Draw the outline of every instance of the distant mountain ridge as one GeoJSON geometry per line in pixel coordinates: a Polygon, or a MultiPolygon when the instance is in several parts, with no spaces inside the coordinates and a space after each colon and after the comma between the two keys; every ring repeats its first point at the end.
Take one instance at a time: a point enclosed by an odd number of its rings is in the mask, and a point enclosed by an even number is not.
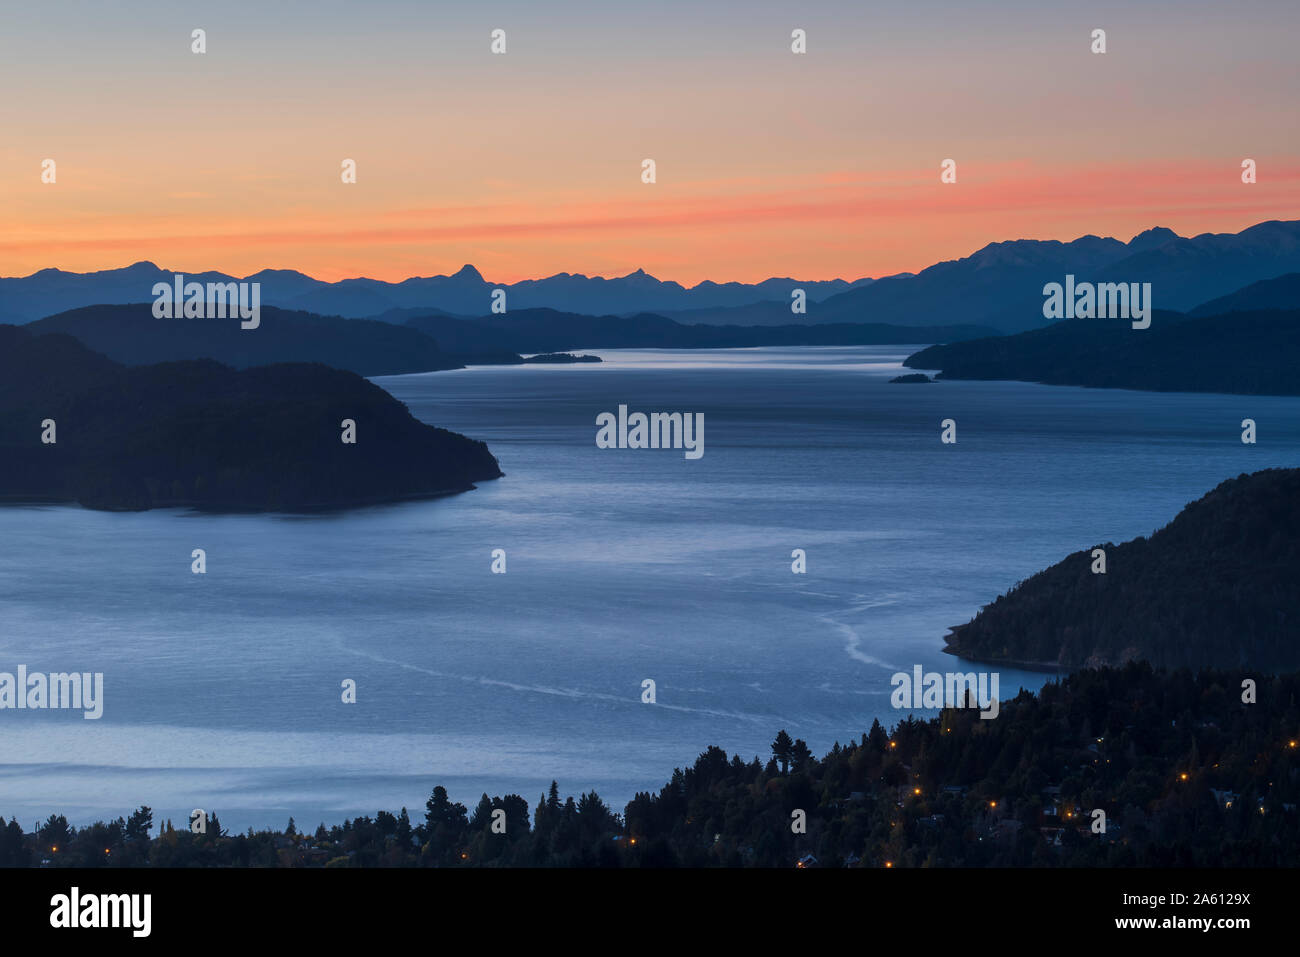
{"type": "MultiPolygon", "coordinates": [[[[1239,232],[1182,237],[1166,227],[1149,228],[1128,241],[1088,235],[1069,241],[1021,239],[990,243],[966,257],[934,264],[916,273],[869,279],[816,281],[773,277],[754,284],[705,281],[691,287],[656,278],[639,269],[622,277],[607,278],[565,273],[513,283],[491,283],[471,264],[450,275],[415,277],[393,283],[361,277],[328,283],[292,270],[266,269],[243,278],[210,271],[185,275],[196,282],[260,282],[263,304],[348,318],[379,318],[400,324],[413,313],[489,316],[494,288],[506,290],[508,311],[547,308],[576,314],[629,316],[651,312],[691,324],[754,326],[764,325],[869,323],[908,326],[982,325],[1011,333],[1044,326],[1042,286],[1071,274],[1081,281],[1151,283],[1155,308],[1182,312],[1257,282],[1300,272],[1300,221],[1273,221],[1251,226],[1239,232]],[[791,313],[791,293],[802,288],[808,301],[806,314],[791,313]]],[[[0,322],[23,323],[81,306],[147,301],[154,282],[170,282],[174,273],[147,261],[120,269],[82,274],[46,269],[22,278],[0,278],[0,322]]]]}
{"type": "Polygon", "coordinates": [[[1300,309],[1300,271],[1271,279],[1258,281],[1226,295],[1201,304],[1190,311],[1189,315],[1196,317],[1225,314],[1232,312],[1267,310],[1287,310],[1300,309]]]}
{"type": "Polygon", "coordinates": [[[1151,283],[1154,307],[1182,313],[1212,298],[1226,295],[1252,283],[1300,271],[1300,221],[1268,221],[1234,234],[1203,234],[1186,239],[1162,227],[1147,230],[1126,243],[1089,235],[1068,243],[1028,240],[992,243],[967,258],[932,265],[909,279],[888,278],[832,297],[809,308],[808,322],[868,321],[902,325],[919,325],[961,321],[1015,332],[1047,326],[1051,321],[1043,316],[1043,286],[1072,274],[1080,281],[1151,283]]]}
{"type": "MultiPolygon", "coordinates": [[[[242,278],[218,272],[184,273],[187,280],[202,283],[240,281],[261,283],[261,303],[282,308],[350,318],[373,317],[394,310],[418,308],[472,316],[490,313],[492,290],[505,288],[510,310],[543,307],[594,314],[732,307],[773,299],[789,301],[791,288],[802,288],[814,302],[872,281],[868,279],[816,281],[773,278],[755,284],[703,282],[689,289],[673,281],[661,281],[639,270],[622,277],[606,278],[567,273],[509,284],[488,282],[475,267],[467,264],[450,276],[416,277],[393,283],[363,277],[329,283],[293,270],[266,269],[242,278]]],[[[175,273],[148,262],[138,262],[124,268],[81,274],[46,268],[27,277],[0,278],[0,322],[20,324],[83,306],[151,301],[154,282],[171,282],[175,273]]]]}

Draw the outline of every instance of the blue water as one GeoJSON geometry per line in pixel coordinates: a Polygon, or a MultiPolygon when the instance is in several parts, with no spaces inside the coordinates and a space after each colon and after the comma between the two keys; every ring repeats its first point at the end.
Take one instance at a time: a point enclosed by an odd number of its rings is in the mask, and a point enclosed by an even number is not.
{"type": "MultiPolygon", "coordinates": [[[[638,790],[656,790],[709,744],[766,760],[777,729],[805,739],[816,753],[902,715],[889,706],[890,674],[901,669],[953,670],[957,660],[941,653],[944,632],[1015,583],[1076,549],[1150,533],[1223,479],[1262,467],[1300,465],[1300,399],[1140,393],[983,382],[889,385],[909,347],[847,347],[704,352],[602,351],[604,365],[487,368],[377,379],[422,419],[487,441],[507,476],[458,497],[315,516],[217,516],[171,511],[116,515],[70,507],[0,508],[0,669],[104,671],[105,717],[87,722],[76,712],[0,711],[0,814],[29,826],[56,809],[77,823],[127,813],[142,803],[179,822],[195,806],[217,811],[225,827],[304,825],[406,806],[418,817],[434,783],[472,807],[481,793],[521,793],[532,805],[554,777],[565,794],[595,789],[618,809],[638,790]],[[705,456],[692,462],[675,450],[598,450],[595,417],[623,403],[632,410],[705,413],[705,456]],[[1257,420],[1259,444],[1240,443],[1240,420],[1257,420]],[[192,548],[207,550],[207,575],[190,574],[192,548]],[[940,444],[940,421],[956,419],[958,444],[940,444]],[[791,574],[792,549],[807,551],[807,575],[791,574]],[[506,549],[507,574],[491,574],[492,549],[506,549]],[[341,703],[340,681],[357,681],[357,704],[341,703]],[[657,704],[641,703],[643,679],[656,681],[657,704]]],[[[1041,686],[1045,676],[999,668],[1001,697],[1041,686]]]]}

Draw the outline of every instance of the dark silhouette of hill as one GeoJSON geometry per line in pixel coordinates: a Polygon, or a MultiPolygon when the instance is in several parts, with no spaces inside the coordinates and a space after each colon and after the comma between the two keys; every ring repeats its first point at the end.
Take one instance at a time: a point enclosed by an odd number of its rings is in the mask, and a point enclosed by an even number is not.
{"type": "Polygon", "coordinates": [[[35,335],[27,328],[0,326],[0,498],[12,501],[76,502],[90,508],[124,510],[179,506],[220,509],[283,510],[349,506],[458,492],[503,473],[484,443],[417,421],[402,403],[358,375],[317,364],[275,364],[238,371],[208,359],[132,367],[120,366],[68,335],[35,335]],[[356,421],[357,444],[341,442],[343,419],[356,421]],[[42,422],[54,419],[57,442],[42,443],[42,422]]]}
{"type": "Polygon", "coordinates": [[[1227,295],[1199,305],[1188,313],[1194,317],[1200,317],[1247,311],[1278,310],[1291,310],[1300,309],[1300,271],[1254,283],[1227,295]]]}
{"type": "Polygon", "coordinates": [[[684,325],[659,315],[643,314],[628,317],[579,315],[548,309],[533,309],[470,320],[436,316],[416,317],[406,323],[436,339],[447,351],[458,355],[500,349],[523,353],[561,352],[584,348],[674,348],[679,349],[814,345],[902,344],[924,341],[949,341],[988,334],[991,330],[975,326],[955,325],[927,328],[889,326],[872,324],[763,326],[759,327],[684,325]]]}
{"type": "Polygon", "coordinates": [[[238,368],[284,362],[318,362],[366,376],[399,374],[461,368],[462,361],[443,352],[435,342],[417,330],[371,320],[352,320],[262,306],[258,328],[242,330],[239,319],[155,318],[151,302],[123,305],[102,305],[73,310],[31,323],[26,327],[36,334],[59,332],[75,336],[88,347],[126,365],[143,365],[186,359],[208,358],[238,368]]]}
{"type": "Polygon", "coordinates": [[[1283,395],[1300,395],[1300,310],[1239,313],[1192,319],[1184,315],[1156,310],[1149,329],[1134,330],[1126,320],[1075,319],[1016,335],[957,342],[930,347],[908,357],[903,364],[914,369],[941,370],[937,379],[1007,379],[1066,385],[1143,390],[1283,395]]]}
{"type": "Polygon", "coordinates": [[[1114,239],[1086,236],[1071,242],[1024,240],[993,243],[968,257],[931,266],[909,279],[885,279],[829,298],[809,310],[809,322],[878,322],[910,326],[958,321],[988,325],[1007,332],[1045,327],[1050,321],[1042,315],[1044,285],[1073,274],[1079,282],[1151,282],[1152,301],[1159,310],[1184,311],[1253,282],[1300,271],[1300,221],[1257,224],[1237,234],[1205,234],[1185,239],[1164,228],[1149,229],[1126,244],[1114,239]]]}
{"type": "Polygon", "coordinates": [[[1117,546],[1105,542],[1106,573],[1094,575],[1092,549],[1079,551],[1025,581],[983,608],[970,623],[951,629],[946,650],[961,657],[985,662],[1073,668],[1115,665],[1141,659],[1161,668],[1243,667],[1275,672],[1300,670],[1300,513],[1300,469],[1270,469],[1227,480],[1203,497],[1185,506],[1174,520],[1148,538],[1141,537],[1117,546]]]}

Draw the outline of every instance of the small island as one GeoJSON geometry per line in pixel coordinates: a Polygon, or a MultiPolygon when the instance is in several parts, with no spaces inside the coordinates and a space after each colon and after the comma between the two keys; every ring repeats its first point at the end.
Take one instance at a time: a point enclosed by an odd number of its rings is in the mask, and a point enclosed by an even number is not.
{"type": "Polygon", "coordinates": [[[888,381],[892,384],[929,383],[934,381],[927,375],[923,373],[902,374],[888,381]]]}
{"type": "Polygon", "coordinates": [[[564,352],[553,352],[540,354],[523,358],[524,363],[554,364],[571,363],[602,363],[601,357],[587,354],[580,355],[564,352]]]}

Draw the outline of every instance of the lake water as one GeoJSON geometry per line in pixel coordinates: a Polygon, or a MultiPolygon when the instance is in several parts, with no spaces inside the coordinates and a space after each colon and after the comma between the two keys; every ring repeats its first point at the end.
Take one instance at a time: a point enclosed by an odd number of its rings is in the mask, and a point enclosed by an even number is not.
{"type": "MultiPolygon", "coordinates": [[[[637,790],[656,790],[709,744],[765,760],[781,727],[819,752],[862,734],[876,717],[892,726],[889,675],[901,669],[956,670],[941,638],[1014,583],[1080,548],[1150,533],[1223,479],[1263,467],[1300,465],[1300,399],[1142,393],[980,382],[892,385],[908,346],[693,351],[602,351],[603,365],[498,367],[376,379],[424,420],[487,441],[507,476],[456,497],[324,515],[109,514],[70,507],[0,508],[0,670],[105,672],[105,715],[94,722],[75,712],[0,711],[0,814],[30,826],[56,809],[75,823],[127,814],[142,803],[179,824],[195,806],[217,811],[225,827],[326,823],[405,805],[417,820],[435,783],[472,808],[481,794],[521,793],[532,806],[554,777],[565,795],[595,789],[618,810],[637,790]],[[598,450],[595,417],[622,404],[631,410],[705,413],[705,456],[692,462],[677,450],[598,450]],[[956,419],[958,444],[940,444],[940,420],[956,419]],[[1257,420],[1259,444],[1241,444],[1240,421],[1257,420]],[[190,574],[192,549],[207,550],[207,575],[190,574]],[[791,574],[791,551],[806,550],[807,575],[791,574]],[[357,704],[342,704],[340,682],[357,681],[357,704]],[[494,548],[506,550],[507,574],[490,573],[494,548]],[[643,679],[656,682],[657,704],[641,703],[643,679]]],[[[1001,697],[1043,684],[1044,675],[999,669],[1001,697]]]]}

